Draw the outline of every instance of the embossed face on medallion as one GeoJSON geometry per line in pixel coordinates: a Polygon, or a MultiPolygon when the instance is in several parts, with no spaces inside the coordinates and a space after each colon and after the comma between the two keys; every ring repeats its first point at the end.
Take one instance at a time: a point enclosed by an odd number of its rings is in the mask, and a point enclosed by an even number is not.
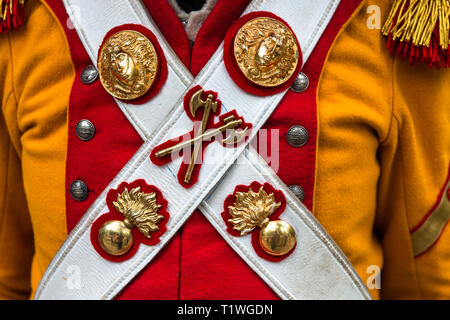
{"type": "MultiPolygon", "coordinates": [[[[132,57],[126,53],[122,52],[117,53],[119,54],[112,54],[112,63],[111,67],[112,71],[116,77],[121,78],[124,82],[128,82],[130,83],[137,80],[138,74],[135,62],[134,62],[132,57]]],[[[116,50],[120,50],[118,47],[116,50]]]]}
{"type": "Polygon", "coordinates": [[[98,68],[101,82],[107,91],[112,95],[117,98],[125,100],[131,100],[142,96],[150,89],[157,75],[159,63],[157,53],[151,41],[142,34],[136,31],[130,30],[126,30],[117,32],[105,41],[100,51],[98,62],[98,68]]]}
{"type": "Polygon", "coordinates": [[[299,58],[299,49],[295,37],[290,29],[284,24],[276,19],[265,17],[258,17],[247,22],[238,31],[234,40],[234,57],[241,71],[247,79],[256,84],[263,87],[275,87],[284,83],[289,80],[296,70],[299,58]]]}

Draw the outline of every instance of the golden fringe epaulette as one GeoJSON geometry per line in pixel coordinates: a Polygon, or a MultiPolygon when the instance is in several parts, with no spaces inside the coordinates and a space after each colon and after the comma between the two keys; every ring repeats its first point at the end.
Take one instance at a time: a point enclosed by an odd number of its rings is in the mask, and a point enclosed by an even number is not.
{"type": "Polygon", "coordinates": [[[392,53],[410,61],[410,63],[423,62],[435,67],[450,67],[450,61],[449,34],[450,26],[450,0],[394,0],[391,11],[381,32],[388,37],[388,42],[387,47],[392,53]]]}
{"type": "Polygon", "coordinates": [[[19,27],[19,26],[23,24],[24,6],[25,0],[0,0],[0,32],[8,32],[8,30],[15,29],[19,27]]]}

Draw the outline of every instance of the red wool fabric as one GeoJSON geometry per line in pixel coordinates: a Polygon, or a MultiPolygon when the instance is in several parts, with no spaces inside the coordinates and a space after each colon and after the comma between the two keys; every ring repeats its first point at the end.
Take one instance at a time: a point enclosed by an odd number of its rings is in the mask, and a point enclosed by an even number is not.
{"type": "MultiPolygon", "coordinates": [[[[232,194],[231,194],[225,199],[224,206],[224,211],[220,214],[227,225],[227,232],[236,237],[240,237],[241,235],[239,231],[233,229],[233,225],[228,220],[232,218],[229,212],[229,206],[233,206],[236,201],[236,192],[247,192],[251,189],[255,192],[259,191],[261,187],[269,196],[272,192],[275,197],[275,201],[281,203],[280,207],[273,212],[269,217],[269,221],[280,220],[280,216],[286,208],[286,200],[282,191],[274,189],[268,182],[263,185],[256,181],[253,181],[249,186],[241,185],[236,186],[232,194]]],[[[259,242],[260,227],[256,227],[251,233],[251,235],[244,235],[252,237],[252,245],[255,251],[260,257],[269,261],[276,262],[282,261],[292,253],[295,249],[295,246],[288,254],[281,256],[274,256],[269,254],[263,250],[259,242]]]]}
{"type": "MultiPolygon", "coordinates": [[[[76,74],[70,96],[68,111],[68,146],[66,164],[66,211],[67,229],[69,233],[89,207],[139,148],[143,142],[110,95],[104,89],[99,80],[89,85],[83,84],[80,80],[81,71],[92,62],[86,52],[75,30],[68,27],[69,18],[62,2],[58,0],[47,0],[45,1],[58,18],[67,38],[76,74]],[[82,119],[88,119],[96,126],[96,134],[92,140],[85,142],[78,139],[75,132],[76,123],[82,119]],[[73,199],[70,194],[69,189],[71,182],[78,179],[83,180],[89,188],[89,196],[85,201],[79,202],[73,199]]],[[[133,284],[123,291],[123,297],[133,299],[177,299],[179,284],[179,264],[180,238],[176,236],[152,263],[151,267],[143,271],[138,278],[137,284],[133,284]],[[164,274],[164,279],[158,276],[164,274]]]]}
{"type": "Polygon", "coordinates": [[[142,178],[131,183],[121,183],[117,189],[113,189],[108,192],[106,200],[109,212],[99,217],[93,224],[91,228],[91,243],[99,255],[108,260],[115,262],[119,262],[127,260],[135,254],[141,243],[148,246],[156,245],[160,240],[160,236],[167,230],[166,225],[171,216],[167,210],[168,203],[164,198],[162,192],[156,187],[152,185],[148,185],[142,178]],[[140,187],[141,192],[148,193],[156,193],[156,200],[158,205],[161,205],[157,213],[165,217],[158,223],[159,230],[150,234],[152,238],[147,238],[135,227],[132,228],[133,242],[132,247],[126,254],[119,256],[114,256],[107,253],[100,246],[98,239],[99,231],[103,224],[109,221],[116,220],[122,221],[126,218],[114,208],[113,202],[117,201],[117,195],[123,193],[126,187],[128,191],[138,187],[140,187]]]}
{"type": "Polygon", "coordinates": [[[242,17],[233,24],[227,32],[224,41],[223,59],[227,70],[230,76],[241,89],[249,93],[260,96],[267,96],[282,92],[290,87],[299,73],[303,63],[302,54],[301,49],[295,34],[287,22],[270,12],[259,11],[250,13],[242,17]],[[294,35],[299,51],[299,57],[296,69],[290,78],[284,84],[274,87],[268,88],[259,86],[249,81],[239,68],[234,57],[234,41],[237,33],[241,27],[249,21],[259,17],[268,17],[280,21],[290,29],[294,35]]]}
{"type": "MultiPolygon", "coordinates": [[[[58,18],[67,38],[76,72],[69,102],[69,136],[66,169],[66,208],[68,231],[72,229],[87,209],[137,150],[143,142],[119,109],[110,95],[104,90],[99,81],[89,85],[81,84],[80,74],[84,67],[92,63],[82,45],[75,30],[67,27],[68,17],[61,0],[45,0],[58,18]],[[91,120],[97,128],[96,136],[88,142],[79,141],[74,130],[76,122],[84,118],[91,120]],[[76,202],[69,194],[70,183],[77,179],[85,181],[90,190],[89,197],[83,202],[76,202]]],[[[123,290],[117,299],[279,299],[270,288],[229,246],[204,217],[197,210],[152,262],[123,290]]],[[[341,1],[335,14],[303,69],[310,79],[310,88],[302,93],[288,92],[264,127],[269,131],[280,131],[278,176],[288,185],[297,184],[303,187],[306,197],[304,204],[311,210],[313,202],[317,126],[316,97],[320,75],[328,52],[339,31],[359,5],[361,0],[341,1]],[[309,132],[309,141],[304,147],[294,148],[288,145],[285,139],[286,131],[294,124],[302,124],[309,132]]],[[[152,17],[178,56],[193,75],[197,75],[221,43],[228,28],[242,14],[249,0],[219,0],[199,31],[192,51],[182,24],[171,7],[167,0],[143,0],[152,17]]]]}
{"type": "Polygon", "coordinates": [[[151,31],[144,27],[140,25],[132,24],[123,24],[125,25],[118,26],[110,30],[105,36],[101,45],[98,50],[98,58],[100,57],[100,53],[101,49],[106,41],[112,36],[116,33],[126,30],[133,30],[138,32],[142,34],[150,40],[156,51],[158,58],[158,68],[156,76],[152,85],[148,91],[142,96],[136,99],[130,100],[122,100],[126,103],[133,104],[142,104],[148,101],[156,95],[160,90],[166,81],[168,73],[167,63],[165,58],[164,53],[155,35],[151,31]]]}
{"type": "MultiPolygon", "coordinates": [[[[189,183],[184,183],[184,178],[190,162],[191,157],[192,147],[189,147],[189,152],[184,153],[184,149],[162,157],[156,157],[156,153],[167,148],[169,148],[183,142],[193,139],[200,126],[204,111],[204,109],[199,110],[194,118],[190,111],[190,101],[193,95],[203,87],[197,85],[188,91],[184,98],[184,108],[187,115],[193,122],[194,129],[177,138],[164,142],[153,149],[150,156],[151,161],[156,165],[161,166],[169,163],[176,158],[182,156],[183,160],[177,175],[178,181],[184,188],[189,188],[197,182],[203,160],[204,149],[215,139],[211,139],[202,142],[201,149],[197,161],[198,163],[194,165],[194,167],[191,179],[189,183]]],[[[221,110],[221,101],[217,98],[218,96],[217,92],[211,91],[204,91],[201,98],[204,102],[210,94],[213,96],[213,101],[217,102],[216,111],[211,113],[206,126],[206,131],[215,129],[225,124],[224,119],[232,115],[234,116],[235,120],[241,119],[242,123],[234,129],[236,130],[248,128],[248,131],[244,140],[238,144],[230,145],[223,144],[224,147],[235,147],[242,143],[248,139],[253,124],[248,123],[233,110],[224,114],[220,115],[221,110]],[[219,119],[217,123],[214,123],[214,115],[219,115],[219,119]]],[[[225,139],[224,132],[221,137],[225,139]]]]}
{"type": "Polygon", "coordinates": [[[173,50],[186,67],[189,67],[191,55],[191,46],[183,25],[170,4],[167,0],[142,0],[142,1],[163,35],[171,35],[165,37],[173,50]]]}

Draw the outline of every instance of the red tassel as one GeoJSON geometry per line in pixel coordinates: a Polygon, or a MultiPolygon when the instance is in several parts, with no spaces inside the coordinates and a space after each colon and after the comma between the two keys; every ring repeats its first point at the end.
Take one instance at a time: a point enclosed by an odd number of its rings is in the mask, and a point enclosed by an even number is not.
{"type": "Polygon", "coordinates": [[[0,0],[0,33],[4,32],[6,33],[12,29],[16,29],[23,24],[24,10],[24,6],[25,0],[0,0]]]}

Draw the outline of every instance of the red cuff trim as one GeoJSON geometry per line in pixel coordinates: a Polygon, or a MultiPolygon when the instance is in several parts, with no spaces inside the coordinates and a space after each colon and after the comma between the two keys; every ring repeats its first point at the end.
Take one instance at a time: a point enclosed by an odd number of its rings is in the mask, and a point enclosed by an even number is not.
{"type": "Polygon", "coordinates": [[[130,104],[142,104],[148,101],[156,95],[161,89],[167,79],[168,73],[167,61],[156,37],[150,30],[140,25],[132,24],[123,24],[125,25],[118,26],[110,30],[105,36],[99,49],[98,53],[98,57],[100,57],[100,51],[106,41],[113,35],[118,32],[126,30],[133,30],[138,32],[142,34],[148,38],[152,43],[155,49],[159,59],[157,75],[152,85],[148,91],[142,96],[136,99],[130,100],[120,100],[130,104]]]}
{"type": "MultiPolygon", "coordinates": [[[[286,199],[282,191],[274,189],[273,186],[268,183],[262,185],[258,182],[254,181],[249,186],[243,185],[237,185],[232,193],[225,199],[224,206],[224,210],[221,214],[222,218],[227,226],[227,232],[233,236],[240,237],[240,232],[233,229],[233,225],[228,220],[232,218],[229,213],[229,206],[232,206],[236,201],[236,192],[248,192],[250,188],[254,191],[257,192],[262,186],[264,191],[268,194],[274,193],[276,202],[281,202],[281,206],[272,213],[269,217],[269,221],[279,220],[280,215],[283,213],[286,207],[286,199]]],[[[251,241],[254,249],[258,256],[268,261],[277,262],[281,261],[288,257],[295,249],[295,247],[288,253],[282,256],[274,256],[269,254],[263,250],[259,242],[259,236],[260,228],[255,228],[251,233],[252,238],[251,241]]]]}
{"type": "Polygon", "coordinates": [[[237,85],[243,90],[251,94],[259,96],[267,96],[279,93],[289,88],[297,77],[303,64],[303,60],[301,48],[294,32],[287,22],[271,12],[257,11],[248,14],[242,17],[231,26],[227,32],[224,41],[224,50],[223,55],[225,66],[230,76],[237,85]],[[299,60],[295,71],[288,81],[279,86],[270,88],[261,87],[249,81],[239,68],[234,58],[234,40],[237,33],[242,26],[249,21],[258,17],[267,17],[275,19],[286,25],[292,32],[297,42],[299,50],[299,60]]]}
{"type": "Polygon", "coordinates": [[[109,261],[120,262],[127,260],[135,254],[141,243],[148,246],[155,245],[159,243],[161,235],[167,230],[166,225],[170,217],[167,207],[168,203],[163,196],[160,190],[156,186],[146,184],[145,180],[140,179],[130,183],[124,182],[119,185],[117,189],[112,189],[107,193],[106,201],[109,211],[109,212],[101,216],[92,224],[90,238],[91,236],[91,242],[98,254],[109,261]],[[105,222],[113,220],[124,221],[124,216],[117,211],[113,206],[113,202],[117,200],[117,195],[122,193],[126,187],[129,190],[140,186],[142,192],[149,193],[156,192],[157,203],[162,206],[157,212],[165,217],[158,224],[159,230],[151,233],[151,239],[146,238],[136,227],[132,227],[133,244],[130,250],[126,254],[119,256],[113,256],[105,252],[100,245],[98,239],[99,230],[105,222]]]}

